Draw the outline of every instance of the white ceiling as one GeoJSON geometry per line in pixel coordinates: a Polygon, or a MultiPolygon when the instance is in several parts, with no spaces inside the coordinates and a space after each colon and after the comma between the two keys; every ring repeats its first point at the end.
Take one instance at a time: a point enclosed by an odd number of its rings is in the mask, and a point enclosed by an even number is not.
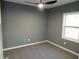
{"type": "MultiPolygon", "coordinates": [[[[45,8],[53,8],[54,7],[59,6],[70,3],[77,1],[79,0],[57,0],[57,3],[49,5],[45,5],[45,8]]],[[[37,6],[32,4],[31,4],[23,2],[25,1],[30,2],[39,3],[39,0],[4,0],[6,1],[18,3],[28,5],[37,6]]],[[[52,1],[54,0],[43,0],[43,2],[52,1]]]]}

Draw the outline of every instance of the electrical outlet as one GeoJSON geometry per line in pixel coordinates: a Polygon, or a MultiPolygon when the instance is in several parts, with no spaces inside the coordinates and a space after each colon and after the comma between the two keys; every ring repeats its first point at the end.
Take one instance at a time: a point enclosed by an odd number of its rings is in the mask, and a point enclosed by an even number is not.
{"type": "Polygon", "coordinates": [[[10,59],[7,57],[5,57],[5,59],[10,59]]]}
{"type": "Polygon", "coordinates": [[[64,42],[64,45],[68,43],[66,42],[64,42]]]}
{"type": "Polygon", "coordinates": [[[32,39],[28,38],[28,42],[29,41],[32,39]]]}

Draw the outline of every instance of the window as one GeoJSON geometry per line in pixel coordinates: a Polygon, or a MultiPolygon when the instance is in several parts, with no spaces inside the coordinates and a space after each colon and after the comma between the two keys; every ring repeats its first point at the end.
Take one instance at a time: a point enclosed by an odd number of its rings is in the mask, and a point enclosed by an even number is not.
{"type": "Polygon", "coordinates": [[[63,18],[63,27],[62,34],[62,38],[68,40],[79,43],[79,12],[74,12],[72,13],[64,13],[63,18]]]}

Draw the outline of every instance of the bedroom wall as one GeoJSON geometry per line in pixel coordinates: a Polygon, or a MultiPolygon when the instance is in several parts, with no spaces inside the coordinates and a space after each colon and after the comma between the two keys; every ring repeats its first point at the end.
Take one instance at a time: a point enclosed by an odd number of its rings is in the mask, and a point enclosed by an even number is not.
{"type": "Polygon", "coordinates": [[[25,5],[14,3],[9,2],[5,2],[4,4],[3,2],[2,9],[2,25],[3,29],[2,27],[3,31],[3,42],[4,48],[8,48],[17,46],[26,44],[35,42],[42,41],[48,39],[48,40],[60,45],[66,48],[76,52],[79,53],[79,44],[77,43],[62,39],[61,36],[62,32],[62,28],[63,14],[64,13],[79,11],[79,2],[76,2],[69,4],[57,7],[45,10],[46,11],[39,11],[37,7],[25,5]],[[28,39],[29,38],[32,40],[28,41],[28,39]],[[65,42],[68,44],[64,45],[64,43],[65,42]]]}
{"type": "Polygon", "coordinates": [[[2,11],[3,9],[2,14],[2,20],[3,34],[3,42],[4,48],[8,48],[17,46],[22,45],[29,43],[31,43],[45,40],[46,38],[46,21],[44,12],[39,10],[39,9],[33,6],[24,5],[15,3],[8,2],[4,2],[2,6],[2,11]],[[30,41],[27,39],[30,38],[30,41]]]}
{"type": "Polygon", "coordinates": [[[63,21],[62,23],[63,19],[63,13],[74,12],[79,12],[79,1],[69,4],[57,7],[53,8],[47,10],[48,22],[48,40],[53,42],[66,48],[76,52],[79,53],[79,43],[72,42],[67,40],[65,40],[61,38],[62,32],[62,25],[63,21]],[[64,45],[64,43],[65,42],[68,44],[64,45]]]}

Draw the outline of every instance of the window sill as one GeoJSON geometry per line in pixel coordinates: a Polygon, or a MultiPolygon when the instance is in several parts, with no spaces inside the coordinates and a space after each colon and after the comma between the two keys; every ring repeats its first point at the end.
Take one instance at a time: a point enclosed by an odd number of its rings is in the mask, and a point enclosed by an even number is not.
{"type": "Polygon", "coordinates": [[[79,43],[79,40],[72,39],[70,38],[64,38],[66,37],[62,38],[62,39],[70,41],[75,43],[79,43]]]}

